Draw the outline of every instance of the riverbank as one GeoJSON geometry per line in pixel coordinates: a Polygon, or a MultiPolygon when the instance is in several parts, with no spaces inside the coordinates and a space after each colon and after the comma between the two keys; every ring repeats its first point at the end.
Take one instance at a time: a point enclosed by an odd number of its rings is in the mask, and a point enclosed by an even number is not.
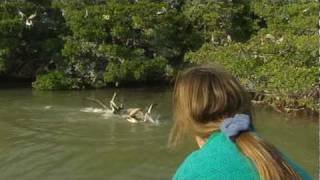
{"type": "MultiPolygon", "coordinates": [[[[263,106],[267,106],[271,108],[275,111],[284,115],[294,116],[301,117],[312,117],[317,118],[319,115],[319,109],[317,105],[317,98],[319,101],[319,87],[315,87],[303,96],[298,97],[296,96],[291,97],[287,95],[286,96],[267,93],[250,90],[249,93],[251,96],[251,101],[253,105],[263,106]],[[308,107],[306,104],[313,105],[308,107]],[[309,99],[305,98],[309,97],[309,99]]],[[[114,84],[110,84],[109,87],[93,88],[75,89],[81,91],[85,90],[104,89],[108,90],[113,89],[114,91],[121,90],[138,88],[143,89],[153,88],[154,89],[173,89],[174,81],[173,79],[168,79],[165,81],[160,81],[146,84],[144,83],[138,83],[118,84],[117,88],[114,84]]],[[[11,78],[0,78],[0,89],[5,89],[32,88],[32,83],[31,79],[11,78]]]]}
{"type": "Polygon", "coordinates": [[[307,93],[299,96],[282,95],[259,92],[254,91],[250,93],[252,97],[252,103],[256,105],[265,105],[270,107],[275,111],[284,114],[291,115],[304,116],[308,116],[319,117],[319,105],[320,91],[319,87],[315,87],[307,93]]]}
{"type": "Polygon", "coordinates": [[[0,88],[3,89],[11,89],[22,88],[26,88],[31,87],[31,83],[35,80],[31,78],[28,78],[14,77],[2,76],[0,74],[0,88]]]}

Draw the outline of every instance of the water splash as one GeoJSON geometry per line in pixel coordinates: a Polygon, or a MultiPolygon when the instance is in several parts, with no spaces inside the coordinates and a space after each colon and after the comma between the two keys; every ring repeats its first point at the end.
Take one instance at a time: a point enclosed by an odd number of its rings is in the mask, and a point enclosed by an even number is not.
{"type": "Polygon", "coordinates": [[[107,119],[115,115],[113,113],[111,110],[105,110],[103,114],[101,115],[106,119],[107,119]]]}
{"type": "Polygon", "coordinates": [[[107,110],[99,108],[87,107],[88,108],[84,108],[80,109],[81,112],[94,113],[105,113],[107,110]]]}
{"type": "Polygon", "coordinates": [[[108,119],[113,116],[114,116],[113,112],[112,111],[108,109],[104,109],[91,107],[86,107],[88,108],[84,108],[80,109],[81,112],[92,113],[101,114],[104,119],[108,119]]]}
{"type": "Polygon", "coordinates": [[[52,106],[51,106],[47,105],[49,106],[44,106],[44,110],[45,108],[47,110],[52,108],[52,106]]]}

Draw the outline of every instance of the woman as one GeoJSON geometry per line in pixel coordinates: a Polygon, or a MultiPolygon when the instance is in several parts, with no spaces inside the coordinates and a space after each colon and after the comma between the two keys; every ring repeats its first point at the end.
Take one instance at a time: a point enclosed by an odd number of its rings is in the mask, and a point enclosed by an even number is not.
{"type": "Polygon", "coordinates": [[[215,180],[232,179],[239,180],[262,179],[266,180],[311,179],[304,171],[284,156],[272,146],[259,137],[253,130],[250,105],[250,101],[245,90],[233,76],[220,68],[205,66],[201,66],[188,69],[179,75],[176,82],[174,93],[174,122],[169,141],[172,146],[178,145],[184,135],[192,135],[195,139],[200,149],[190,154],[180,166],[173,178],[176,180],[215,180]]]}

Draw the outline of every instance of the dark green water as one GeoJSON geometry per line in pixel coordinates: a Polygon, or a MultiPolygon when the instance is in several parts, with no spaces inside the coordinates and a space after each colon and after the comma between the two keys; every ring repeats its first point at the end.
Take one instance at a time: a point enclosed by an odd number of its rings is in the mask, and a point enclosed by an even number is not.
{"type": "MultiPolygon", "coordinates": [[[[158,104],[153,114],[159,117],[160,124],[158,126],[150,124],[131,124],[117,116],[106,113],[82,112],[93,110],[100,107],[84,99],[88,97],[104,98],[112,96],[113,90],[68,91],[48,92],[33,91],[29,89],[6,89],[0,90],[0,180],[97,180],[104,179],[121,180],[125,179],[142,180],[170,179],[178,165],[195,146],[190,143],[174,152],[170,152],[166,147],[169,130],[171,126],[171,91],[153,88],[147,89],[123,89],[117,90],[119,95],[118,99],[128,107],[145,107],[154,102],[158,104]]],[[[264,108],[256,108],[256,119],[257,131],[303,167],[312,175],[316,177],[318,173],[318,122],[305,118],[288,118],[264,108]]]]}

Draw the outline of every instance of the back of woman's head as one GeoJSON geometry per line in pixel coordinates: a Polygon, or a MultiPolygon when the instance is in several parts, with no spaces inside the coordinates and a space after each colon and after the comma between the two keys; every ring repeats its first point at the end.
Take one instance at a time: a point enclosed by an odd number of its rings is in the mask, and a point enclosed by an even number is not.
{"type": "MultiPolygon", "coordinates": [[[[251,116],[250,100],[245,90],[240,84],[238,80],[220,67],[207,65],[203,65],[187,69],[177,76],[174,92],[174,122],[169,141],[171,146],[177,145],[185,135],[190,135],[200,137],[204,139],[208,138],[213,132],[218,131],[221,124],[225,118],[231,117],[239,113],[243,113],[251,116]]],[[[234,140],[240,149],[255,165],[262,179],[300,179],[297,174],[281,156],[281,154],[273,147],[261,139],[251,132],[243,132],[234,140]]]]}

